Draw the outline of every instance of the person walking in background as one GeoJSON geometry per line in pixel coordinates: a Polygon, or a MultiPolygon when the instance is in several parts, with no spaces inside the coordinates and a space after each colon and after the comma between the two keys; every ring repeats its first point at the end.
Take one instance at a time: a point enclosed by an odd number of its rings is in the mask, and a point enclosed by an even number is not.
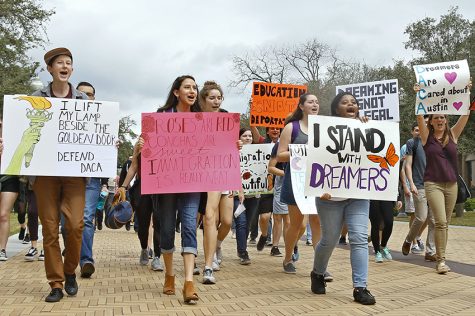
{"type": "MultiPolygon", "coordinates": [[[[84,213],[84,226],[82,238],[80,260],[80,276],[83,278],[90,278],[95,271],[93,255],[93,244],[95,228],[94,226],[94,222],[98,201],[102,191],[107,197],[108,193],[107,183],[108,179],[106,178],[90,178],[86,186],[85,204],[84,213]]],[[[76,89],[86,94],[89,100],[95,100],[95,88],[88,82],[81,82],[77,85],[76,89]]]]}
{"type": "MultiPolygon", "coordinates": [[[[432,209],[428,208],[428,203],[424,186],[424,177],[426,166],[426,155],[419,135],[420,127],[414,126],[413,131],[414,138],[408,140],[406,144],[406,153],[404,165],[405,174],[409,183],[409,189],[414,201],[415,213],[415,218],[403,243],[402,248],[403,255],[408,255],[411,250],[412,243],[416,240],[414,253],[420,252],[420,246],[417,245],[417,238],[420,234],[426,221],[428,221],[428,231],[426,243],[426,249],[425,260],[430,261],[435,261],[434,222],[434,218],[432,213],[432,209]]],[[[408,187],[403,183],[406,196],[408,187]]],[[[424,116],[423,121],[425,122],[424,116]]]]}

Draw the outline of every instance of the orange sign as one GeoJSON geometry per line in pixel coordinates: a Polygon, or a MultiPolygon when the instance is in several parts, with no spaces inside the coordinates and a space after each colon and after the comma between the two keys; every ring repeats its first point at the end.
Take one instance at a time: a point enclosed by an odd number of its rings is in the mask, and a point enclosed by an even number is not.
{"type": "Polygon", "coordinates": [[[285,119],[290,113],[294,111],[298,104],[299,96],[307,92],[307,87],[303,85],[298,85],[280,84],[260,82],[254,82],[252,90],[252,102],[250,115],[251,119],[250,125],[253,126],[279,127],[280,128],[284,127],[284,123],[285,119]]]}

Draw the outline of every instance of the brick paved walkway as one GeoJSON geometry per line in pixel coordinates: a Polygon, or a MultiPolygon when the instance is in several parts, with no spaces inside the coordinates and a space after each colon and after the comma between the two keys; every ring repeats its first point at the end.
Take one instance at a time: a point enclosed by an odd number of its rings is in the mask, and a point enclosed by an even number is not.
{"type": "MultiPolygon", "coordinates": [[[[313,252],[311,247],[300,245],[301,255],[296,276],[282,273],[281,258],[270,257],[268,247],[261,253],[250,247],[252,265],[240,266],[236,256],[235,240],[229,238],[223,243],[224,259],[221,271],[216,272],[217,285],[196,284],[201,299],[196,306],[184,305],[181,294],[183,275],[181,258],[177,254],[177,296],[162,295],[164,272],[155,272],[138,264],[139,244],[136,234],[124,230],[114,231],[106,229],[97,233],[94,247],[96,258],[96,272],[90,280],[79,279],[79,294],[75,297],[65,297],[59,304],[44,303],[44,296],[50,291],[46,281],[42,262],[25,262],[21,253],[0,264],[0,315],[35,315],[43,313],[62,315],[255,315],[370,315],[375,314],[398,315],[475,315],[475,279],[470,272],[475,270],[475,228],[450,227],[447,257],[452,260],[452,272],[447,275],[436,274],[432,264],[425,267],[422,255],[411,255],[404,257],[398,252],[407,227],[407,223],[395,223],[394,232],[389,244],[395,258],[393,262],[377,264],[371,260],[369,267],[369,288],[376,297],[378,303],[373,306],[362,306],[352,301],[351,275],[348,247],[337,248],[330,262],[329,271],[335,276],[335,282],[328,283],[326,295],[318,296],[311,294],[309,276],[313,260],[313,252]]],[[[203,260],[201,254],[197,261],[202,268],[203,260]]]]}

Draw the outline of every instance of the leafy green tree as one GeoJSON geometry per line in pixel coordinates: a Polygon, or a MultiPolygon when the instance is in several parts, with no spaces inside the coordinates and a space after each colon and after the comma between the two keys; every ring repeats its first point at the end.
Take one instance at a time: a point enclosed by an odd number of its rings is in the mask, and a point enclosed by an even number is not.
{"type": "MultiPolygon", "coordinates": [[[[419,52],[421,56],[411,61],[411,66],[417,64],[423,64],[467,59],[471,73],[475,72],[475,22],[464,18],[458,11],[458,7],[454,7],[449,10],[447,14],[441,16],[438,22],[435,18],[428,17],[407,26],[405,33],[410,39],[405,43],[405,47],[419,52]]],[[[459,152],[464,153],[473,153],[475,146],[475,117],[472,115],[458,144],[459,152]]],[[[459,118],[453,115],[449,120],[452,125],[459,118]]],[[[412,104],[415,105],[415,97],[412,104]]],[[[411,80],[415,81],[414,75],[411,80]]],[[[475,87],[472,87],[472,92],[475,87]]]]}
{"type": "Polygon", "coordinates": [[[3,98],[4,94],[29,93],[31,89],[29,85],[30,79],[34,74],[39,65],[39,62],[33,62],[27,53],[30,49],[44,46],[47,41],[47,37],[45,25],[54,11],[43,9],[40,1],[32,0],[2,0],[0,3],[0,110],[3,110],[3,98]]]}
{"type": "Polygon", "coordinates": [[[121,118],[119,122],[119,131],[118,136],[120,141],[120,145],[118,151],[118,165],[119,167],[123,165],[133,153],[133,147],[134,145],[132,141],[137,138],[138,135],[131,128],[137,125],[135,120],[131,119],[130,115],[121,118]]]}

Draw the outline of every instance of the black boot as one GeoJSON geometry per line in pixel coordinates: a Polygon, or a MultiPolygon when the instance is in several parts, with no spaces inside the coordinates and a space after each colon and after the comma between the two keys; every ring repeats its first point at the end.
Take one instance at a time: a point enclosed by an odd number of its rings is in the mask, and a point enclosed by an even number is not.
{"type": "Polygon", "coordinates": [[[324,280],[324,275],[321,275],[317,274],[313,271],[312,270],[310,277],[311,275],[311,291],[315,294],[325,294],[326,292],[326,288],[325,290],[326,285],[325,278],[324,280]]]}

